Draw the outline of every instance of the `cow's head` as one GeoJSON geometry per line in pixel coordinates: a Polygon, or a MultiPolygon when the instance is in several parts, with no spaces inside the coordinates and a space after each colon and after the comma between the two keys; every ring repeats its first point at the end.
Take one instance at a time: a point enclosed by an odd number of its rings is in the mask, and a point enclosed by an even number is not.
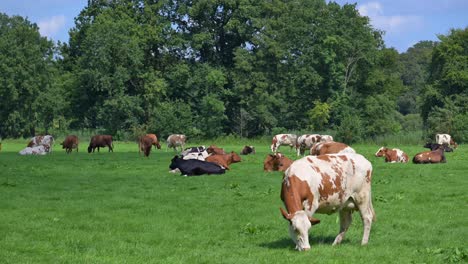
{"type": "Polygon", "coordinates": [[[387,148],[383,147],[381,147],[375,154],[376,157],[383,157],[385,154],[387,150],[387,148]]]}
{"type": "Polygon", "coordinates": [[[92,152],[92,148],[91,144],[88,148],[88,153],[91,153],[92,152]]]}
{"type": "Polygon", "coordinates": [[[161,146],[159,142],[158,142],[154,145],[156,145],[157,149],[161,149],[161,146]]]}
{"type": "Polygon", "coordinates": [[[234,163],[241,162],[241,158],[238,154],[233,151],[231,153],[231,162],[234,163]]]}
{"type": "Polygon", "coordinates": [[[169,166],[170,169],[173,170],[177,168],[178,168],[178,163],[181,159],[180,157],[176,155],[177,156],[174,156],[171,160],[171,164],[169,166]]]}
{"type": "Polygon", "coordinates": [[[289,233],[292,239],[296,245],[296,249],[300,251],[305,251],[310,249],[309,238],[309,230],[311,226],[320,223],[320,220],[308,216],[304,210],[296,211],[295,213],[291,214],[280,208],[280,210],[283,216],[289,223],[289,233]]]}

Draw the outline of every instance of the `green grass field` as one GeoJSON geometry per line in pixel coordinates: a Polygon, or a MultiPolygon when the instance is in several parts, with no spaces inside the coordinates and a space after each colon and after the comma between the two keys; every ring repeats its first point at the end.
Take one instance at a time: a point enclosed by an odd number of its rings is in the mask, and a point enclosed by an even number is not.
{"type": "MultiPolygon", "coordinates": [[[[17,153],[26,145],[26,140],[4,141],[0,157],[0,263],[7,263],[427,263],[467,262],[468,258],[468,148],[462,145],[453,153],[446,153],[448,163],[427,165],[403,164],[386,164],[383,159],[372,156],[380,146],[374,145],[352,145],[355,149],[369,159],[374,166],[373,185],[373,203],[378,219],[373,225],[368,246],[361,247],[362,227],[359,214],[354,212],[353,223],[341,246],[331,246],[339,228],[336,215],[316,215],[322,222],[311,229],[310,238],[312,249],[306,252],[296,252],[287,230],[287,222],[282,218],[279,208],[282,204],[280,197],[281,173],[263,173],[263,161],[269,150],[268,142],[256,142],[257,155],[243,156],[243,161],[232,165],[230,171],[223,175],[188,177],[168,173],[168,164],[175,153],[163,150],[152,151],[150,158],[139,157],[136,143],[115,142],[115,152],[86,153],[87,141],[80,144],[80,152],[68,155],[56,144],[52,153],[46,156],[21,156],[17,153]]],[[[388,146],[402,148],[411,157],[425,148],[415,146],[388,146]]],[[[215,143],[226,150],[239,152],[247,141],[234,145],[215,143]]],[[[287,147],[281,147],[282,152],[291,157],[296,157],[287,147]]]]}

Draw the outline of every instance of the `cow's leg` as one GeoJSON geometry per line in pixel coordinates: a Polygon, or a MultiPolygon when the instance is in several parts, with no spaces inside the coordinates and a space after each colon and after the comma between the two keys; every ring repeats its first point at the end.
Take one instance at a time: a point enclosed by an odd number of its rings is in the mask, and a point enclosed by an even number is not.
{"type": "Polygon", "coordinates": [[[345,236],[345,234],[347,231],[352,221],[352,211],[350,210],[342,210],[339,212],[340,224],[340,229],[339,233],[336,237],[334,241],[333,245],[337,245],[341,243],[345,236]]]}
{"type": "Polygon", "coordinates": [[[375,213],[372,205],[371,196],[370,192],[369,191],[368,195],[365,195],[365,199],[361,200],[361,201],[358,205],[359,210],[363,224],[363,236],[362,240],[361,245],[367,245],[369,238],[372,223],[375,219],[375,213]]]}

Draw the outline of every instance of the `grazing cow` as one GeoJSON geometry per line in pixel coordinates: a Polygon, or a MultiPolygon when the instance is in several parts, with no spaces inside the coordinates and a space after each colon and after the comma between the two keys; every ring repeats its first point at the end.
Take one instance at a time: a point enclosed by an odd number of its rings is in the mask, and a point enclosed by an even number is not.
{"type": "Polygon", "coordinates": [[[74,148],[75,150],[76,148],[76,152],[78,152],[78,148],[79,140],[77,136],[75,135],[68,135],[65,139],[61,144],[63,149],[65,149],[67,154],[70,154],[74,148]]]}
{"type": "Polygon", "coordinates": [[[241,162],[241,158],[238,154],[233,151],[229,154],[217,154],[208,156],[205,160],[209,162],[212,162],[217,164],[227,169],[228,170],[230,169],[229,166],[232,162],[233,163],[241,162]]]}
{"type": "Polygon", "coordinates": [[[227,153],[223,150],[225,149],[220,148],[215,145],[210,145],[207,149],[208,154],[213,155],[223,155],[227,153]]]}
{"type": "Polygon", "coordinates": [[[396,148],[392,149],[384,148],[386,147],[381,147],[375,154],[376,157],[385,157],[385,162],[395,163],[399,162],[403,163],[407,163],[409,159],[407,154],[405,153],[401,150],[396,148]]]}
{"type": "Polygon", "coordinates": [[[357,153],[354,149],[347,145],[343,143],[339,142],[320,142],[315,144],[314,144],[312,148],[310,150],[310,155],[322,155],[329,154],[348,153],[357,153]]]}
{"type": "Polygon", "coordinates": [[[254,154],[256,153],[255,148],[254,146],[244,146],[244,147],[241,152],[240,155],[245,155],[254,154]]]}
{"type": "MultiPolygon", "coordinates": [[[[150,137],[148,134],[144,136],[140,136],[138,144],[139,150],[139,154],[140,156],[142,151],[143,152],[145,157],[149,157],[152,148],[154,143],[154,139],[151,135],[150,137]]],[[[152,135],[154,135],[153,133],[152,135]]]]}
{"type": "Polygon", "coordinates": [[[193,147],[187,148],[183,151],[181,153],[182,157],[186,160],[191,159],[205,160],[208,156],[209,155],[207,151],[206,150],[205,146],[201,146],[197,147],[193,147]]]}
{"type": "Polygon", "coordinates": [[[113,139],[111,135],[96,135],[91,138],[90,143],[88,147],[88,153],[94,152],[97,147],[98,151],[99,152],[100,152],[100,148],[103,147],[107,147],[109,148],[108,152],[113,152],[113,147],[114,147],[113,143],[113,139]]]}
{"type": "Polygon", "coordinates": [[[305,149],[309,149],[316,143],[321,141],[322,137],[318,134],[304,134],[306,135],[301,135],[301,136],[297,138],[296,147],[297,152],[297,156],[304,155],[305,151],[305,149]]]}
{"type": "Polygon", "coordinates": [[[458,144],[453,140],[449,134],[436,134],[436,143],[441,144],[441,145],[445,144],[449,146],[453,146],[453,147],[455,150],[458,146],[458,144]]]}
{"type": "Polygon", "coordinates": [[[289,233],[296,245],[296,249],[301,251],[310,249],[308,232],[312,225],[317,224],[321,221],[313,217],[314,213],[329,214],[339,212],[340,230],[334,241],[333,245],[340,244],[352,220],[352,212],[356,210],[360,212],[364,228],[361,245],[367,245],[372,223],[375,219],[375,213],[372,205],[371,192],[372,164],[360,154],[345,153],[347,154],[337,154],[317,156],[307,156],[295,161],[285,173],[282,184],[281,193],[281,198],[287,210],[280,209],[283,216],[289,223],[289,233]]]}
{"type": "Polygon", "coordinates": [[[278,152],[276,153],[267,155],[267,156],[264,161],[264,171],[268,172],[277,171],[285,171],[291,165],[293,161],[282,154],[282,153],[278,152]]]}
{"type": "Polygon", "coordinates": [[[297,135],[293,134],[278,134],[273,137],[271,146],[270,147],[272,152],[277,152],[280,146],[285,145],[289,145],[291,149],[294,147],[295,147],[297,139],[297,135]]]}
{"type": "Polygon", "coordinates": [[[161,145],[160,144],[157,136],[155,135],[157,134],[147,134],[144,136],[150,137],[152,140],[152,146],[153,146],[158,149],[161,149],[161,145]]]}
{"type": "Polygon", "coordinates": [[[54,138],[50,135],[46,135],[44,136],[40,135],[32,138],[31,139],[28,144],[27,147],[34,147],[44,145],[42,146],[47,146],[47,152],[52,152],[53,142],[54,144],[54,138]]]}
{"type": "Polygon", "coordinates": [[[194,176],[206,174],[221,174],[225,173],[225,168],[222,167],[215,163],[204,161],[191,159],[189,160],[185,160],[179,157],[180,156],[175,156],[171,161],[169,168],[172,170],[178,169],[181,173],[181,175],[188,176],[194,176]]]}
{"type": "Polygon", "coordinates": [[[320,137],[320,142],[330,142],[334,141],[333,137],[330,135],[320,135],[321,139],[320,137]]]}
{"type": "Polygon", "coordinates": [[[167,137],[167,143],[166,152],[168,148],[173,148],[175,152],[176,150],[177,152],[177,147],[180,147],[181,151],[183,150],[186,142],[186,136],[182,134],[173,134],[167,137]]]}
{"type": "Polygon", "coordinates": [[[446,158],[444,154],[444,147],[442,144],[438,149],[429,151],[421,152],[415,155],[413,159],[413,163],[417,164],[438,163],[446,163],[446,158]]]}
{"type": "Polygon", "coordinates": [[[48,145],[38,145],[40,146],[28,147],[27,147],[19,152],[20,155],[45,155],[49,153],[50,151],[50,149],[48,145]]]}
{"type": "Polygon", "coordinates": [[[427,142],[423,147],[425,148],[429,148],[431,150],[435,150],[440,148],[441,147],[443,148],[445,152],[453,152],[453,149],[447,145],[446,144],[442,144],[434,143],[427,142]]]}

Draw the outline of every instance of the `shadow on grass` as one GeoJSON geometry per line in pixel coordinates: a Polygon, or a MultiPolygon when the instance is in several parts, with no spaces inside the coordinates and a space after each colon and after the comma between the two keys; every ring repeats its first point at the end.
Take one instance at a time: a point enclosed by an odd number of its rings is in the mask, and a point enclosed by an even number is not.
{"type": "MultiPolygon", "coordinates": [[[[284,238],[274,241],[262,243],[259,245],[262,247],[272,249],[288,249],[286,248],[294,249],[295,246],[293,240],[288,237],[289,238],[284,238]]],[[[322,244],[331,246],[333,244],[335,237],[333,236],[317,236],[313,237],[309,237],[309,243],[312,245],[317,245],[322,244]]],[[[344,239],[341,244],[345,244],[349,242],[345,239],[344,239]]]]}

